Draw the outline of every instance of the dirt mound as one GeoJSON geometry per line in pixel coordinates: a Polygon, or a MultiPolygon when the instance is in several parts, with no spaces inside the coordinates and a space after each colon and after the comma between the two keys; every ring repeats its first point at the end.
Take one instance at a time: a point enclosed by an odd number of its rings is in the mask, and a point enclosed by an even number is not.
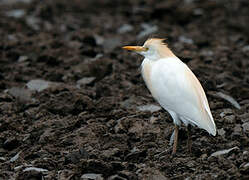
{"type": "Polygon", "coordinates": [[[58,0],[51,1],[25,0],[1,0],[0,5],[0,95],[0,179],[81,179],[108,179],[112,180],[135,179],[152,179],[156,180],[171,179],[248,179],[249,165],[249,37],[249,6],[247,0],[240,0],[228,2],[224,0],[218,1],[209,0],[204,2],[188,0],[182,1],[136,1],[58,0]],[[141,44],[149,37],[166,37],[169,46],[193,71],[200,80],[207,94],[212,112],[218,129],[218,135],[213,137],[201,129],[193,128],[193,153],[189,155],[186,146],[186,128],[180,128],[180,143],[177,155],[172,157],[169,141],[173,128],[172,120],[164,110],[159,108],[146,88],[140,74],[139,68],[142,58],[123,51],[120,46],[141,44]]]}

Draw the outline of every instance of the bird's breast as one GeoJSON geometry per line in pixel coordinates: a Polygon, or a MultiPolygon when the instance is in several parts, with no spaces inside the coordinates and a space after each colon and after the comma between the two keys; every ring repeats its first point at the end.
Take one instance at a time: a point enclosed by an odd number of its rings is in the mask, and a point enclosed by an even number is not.
{"type": "Polygon", "coordinates": [[[151,79],[151,75],[153,64],[153,62],[149,61],[151,60],[145,59],[144,60],[141,66],[142,66],[142,76],[148,89],[149,89],[152,95],[153,97],[155,93],[155,92],[153,88],[151,79]]]}

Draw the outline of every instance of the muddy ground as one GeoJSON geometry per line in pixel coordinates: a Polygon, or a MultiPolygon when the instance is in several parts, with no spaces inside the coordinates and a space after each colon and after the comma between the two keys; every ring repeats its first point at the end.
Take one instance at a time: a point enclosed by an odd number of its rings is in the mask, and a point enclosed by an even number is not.
{"type": "Polygon", "coordinates": [[[136,1],[130,0],[121,1],[103,0],[50,0],[0,0],[0,168],[0,179],[92,179],[108,179],[112,180],[139,179],[163,180],[168,179],[249,179],[249,27],[249,0],[216,1],[180,0],[163,1],[143,0],[136,1]],[[205,131],[198,128],[193,128],[193,153],[189,154],[186,147],[186,130],[183,126],[180,131],[180,143],[177,155],[172,158],[169,140],[174,125],[168,114],[155,102],[146,88],[141,77],[139,67],[143,57],[121,50],[122,45],[134,45],[141,44],[149,37],[166,37],[169,46],[193,71],[200,80],[206,92],[219,134],[214,138],[205,131]],[[239,104],[228,102],[223,94],[233,97],[239,104]]]}

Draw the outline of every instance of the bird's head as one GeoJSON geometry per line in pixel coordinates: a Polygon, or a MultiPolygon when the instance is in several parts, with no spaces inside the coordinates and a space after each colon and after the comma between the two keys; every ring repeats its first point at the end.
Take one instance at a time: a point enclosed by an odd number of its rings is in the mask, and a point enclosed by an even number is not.
{"type": "Polygon", "coordinates": [[[166,58],[169,57],[174,56],[174,55],[171,50],[166,46],[168,45],[164,43],[164,39],[155,38],[151,38],[146,41],[143,46],[124,46],[123,49],[130,50],[142,55],[146,58],[150,59],[151,60],[157,60],[162,58],[166,58]]]}

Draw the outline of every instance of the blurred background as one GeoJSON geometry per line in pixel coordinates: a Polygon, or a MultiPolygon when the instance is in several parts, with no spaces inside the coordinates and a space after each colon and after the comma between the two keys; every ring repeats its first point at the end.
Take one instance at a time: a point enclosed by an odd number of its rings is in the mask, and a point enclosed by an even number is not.
{"type": "Polygon", "coordinates": [[[186,178],[209,179],[226,178],[244,179],[248,178],[249,140],[249,57],[249,0],[166,0],[162,1],[144,0],[0,0],[0,168],[0,179],[56,178],[61,179],[160,179],[182,179],[186,178]],[[193,139],[193,154],[187,154],[185,133],[181,133],[179,152],[173,159],[170,154],[169,138],[173,130],[173,123],[165,111],[154,101],[142,80],[139,68],[143,58],[135,54],[123,51],[121,47],[125,45],[141,45],[150,37],[165,38],[168,45],[177,56],[191,68],[201,82],[207,94],[212,112],[218,129],[218,137],[212,137],[202,130],[194,128],[193,139]],[[218,156],[211,153],[222,151],[218,156]]]}

